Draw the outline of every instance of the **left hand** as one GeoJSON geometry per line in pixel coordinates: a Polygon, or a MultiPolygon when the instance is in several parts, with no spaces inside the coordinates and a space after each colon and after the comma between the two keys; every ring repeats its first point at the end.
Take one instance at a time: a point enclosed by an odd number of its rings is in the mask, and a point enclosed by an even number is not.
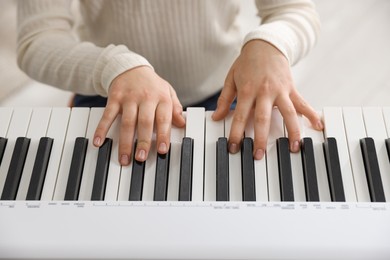
{"type": "Polygon", "coordinates": [[[252,40],[244,46],[239,56],[233,64],[226,78],[224,86],[218,101],[217,108],[213,115],[213,120],[222,120],[229,112],[231,104],[237,96],[237,102],[229,137],[229,150],[232,154],[238,152],[247,122],[253,108],[254,111],[254,131],[255,133],[253,154],[255,159],[262,159],[265,154],[271,121],[272,110],[274,106],[278,107],[284,119],[288,133],[290,149],[293,153],[299,151],[300,131],[297,112],[307,117],[315,129],[320,130],[324,129],[320,117],[310,105],[306,102],[296,89],[293,82],[290,67],[287,59],[279,50],[272,45],[262,40],[252,40]]]}

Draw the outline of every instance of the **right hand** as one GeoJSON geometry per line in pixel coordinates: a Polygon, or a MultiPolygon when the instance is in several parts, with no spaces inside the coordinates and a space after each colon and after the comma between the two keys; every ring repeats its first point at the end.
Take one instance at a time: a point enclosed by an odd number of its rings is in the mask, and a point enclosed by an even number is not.
{"type": "Polygon", "coordinates": [[[182,115],[182,106],[172,86],[166,81],[160,77],[149,66],[140,66],[127,71],[119,75],[113,80],[109,90],[107,104],[102,117],[95,131],[93,144],[99,148],[103,143],[108,131],[118,114],[122,114],[120,129],[118,158],[121,165],[127,165],[130,163],[134,136],[137,129],[137,146],[135,150],[135,159],[141,162],[146,161],[150,149],[154,126],[156,124],[157,151],[163,155],[169,151],[171,124],[181,127],[185,126],[185,121],[182,115]]]}
{"type": "Polygon", "coordinates": [[[299,144],[301,132],[299,126],[298,113],[308,118],[316,130],[323,130],[323,125],[320,117],[316,112],[304,99],[298,92],[293,82],[289,63],[285,56],[275,47],[271,44],[262,40],[252,40],[243,47],[241,53],[232,66],[226,78],[224,86],[218,101],[217,109],[213,115],[213,120],[221,120],[229,113],[231,104],[236,97],[237,103],[229,136],[229,151],[233,153],[238,152],[247,122],[253,110],[254,132],[254,138],[253,155],[256,160],[264,158],[267,146],[267,142],[269,134],[273,107],[277,105],[282,115],[287,129],[290,147],[290,152],[298,152],[300,148],[299,144]]]}

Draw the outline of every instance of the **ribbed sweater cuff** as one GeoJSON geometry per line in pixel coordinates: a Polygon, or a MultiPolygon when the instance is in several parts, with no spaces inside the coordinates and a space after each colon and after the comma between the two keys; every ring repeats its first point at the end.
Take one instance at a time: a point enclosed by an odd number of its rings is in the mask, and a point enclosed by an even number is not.
{"type": "Polygon", "coordinates": [[[273,22],[271,23],[262,25],[258,28],[254,30],[247,34],[244,40],[243,46],[248,42],[252,40],[263,40],[270,43],[278,49],[287,59],[290,65],[292,65],[297,62],[297,58],[293,50],[299,48],[297,38],[295,34],[289,26],[283,22],[273,22]]]}
{"type": "Polygon", "coordinates": [[[141,66],[148,66],[153,69],[152,65],[142,56],[133,52],[129,51],[128,49],[118,45],[115,49],[121,49],[116,53],[112,53],[112,50],[108,51],[111,55],[107,54],[107,52],[102,55],[103,57],[98,61],[94,70],[94,84],[96,92],[99,95],[106,97],[108,96],[109,89],[112,82],[117,76],[123,73],[128,70],[141,66]]]}

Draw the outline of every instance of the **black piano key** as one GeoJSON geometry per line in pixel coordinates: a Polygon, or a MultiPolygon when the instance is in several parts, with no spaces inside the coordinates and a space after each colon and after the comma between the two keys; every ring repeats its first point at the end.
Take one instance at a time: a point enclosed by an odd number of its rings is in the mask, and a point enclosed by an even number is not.
{"type": "Polygon", "coordinates": [[[43,186],[46,175],[48,165],[54,139],[47,137],[42,137],[40,140],[37,151],[37,153],[34,164],[30,181],[29,187],[27,193],[26,200],[39,200],[41,196],[43,186]]]}
{"type": "Polygon", "coordinates": [[[331,137],[326,139],[323,145],[326,163],[326,166],[328,174],[328,178],[331,196],[332,201],[345,202],[345,195],[343,185],[341,170],[336,138],[331,137]]]}
{"type": "Polygon", "coordinates": [[[294,201],[293,183],[292,176],[291,160],[290,155],[288,138],[283,137],[278,139],[277,140],[278,165],[280,181],[281,201],[294,201]]]}
{"type": "Polygon", "coordinates": [[[83,137],[76,138],[72,157],[70,169],[66,188],[64,200],[77,200],[79,195],[80,186],[81,182],[85,159],[88,143],[88,139],[83,137]]]}
{"type": "Polygon", "coordinates": [[[371,138],[362,138],[360,142],[362,153],[365,169],[368,184],[371,200],[373,202],[385,202],[385,196],[381,176],[374,140],[371,138]]]}
{"type": "Polygon", "coordinates": [[[243,201],[256,201],[255,180],[254,160],[253,155],[253,140],[247,137],[242,140],[241,155],[241,159],[242,181],[243,201]]]}
{"type": "Polygon", "coordinates": [[[167,199],[168,182],[169,172],[170,154],[170,150],[169,148],[168,153],[164,154],[157,154],[156,165],[156,174],[154,192],[154,201],[166,201],[167,199]]]}
{"type": "Polygon", "coordinates": [[[389,138],[385,140],[387,151],[389,160],[390,162],[390,138],[389,138]]]}
{"type": "Polygon", "coordinates": [[[228,141],[226,137],[222,137],[217,140],[216,147],[216,201],[229,201],[229,160],[228,145],[228,141]]]}
{"type": "Polygon", "coordinates": [[[112,139],[106,137],[104,143],[100,146],[98,154],[95,173],[92,191],[91,200],[94,201],[100,201],[104,200],[104,198],[106,187],[107,180],[112,148],[112,139]]]}
{"type": "Polygon", "coordinates": [[[184,137],[182,142],[181,159],[180,171],[179,192],[179,201],[190,201],[192,197],[192,180],[193,158],[193,139],[188,137],[184,137]]]}
{"type": "Polygon", "coordinates": [[[0,137],[0,166],[2,161],[2,160],[5,150],[7,143],[7,139],[2,137],[0,137]]]}
{"type": "MultiPolygon", "coordinates": [[[[133,153],[132,173],[130,187],[129,200],[132,201],[141,201],[142,197],[143,185],[144,180],[145,162],[141,162],[136,160],[135,157],[135,153],[133,153]]],[[[135,143],[135,148],[136,146],[136,141],[135,143]]]]}
{"type": "Polygon", "coordinates": [[[19,137],[16,141],[13,153],[11,159],[9,168],[5,182],[3,191],[2,193],[1,200],[15,200],[23,171],[24,166],[30,143],[30,139],[23,137],[19,137]]]}
{"type": "Polygon", "coordinates": [[[307,201],[319,201],[319,194],[317,178],[317,174],[316,170],[314,152],[313,143],[311,138],[303,138],[301,141],[301,150],[302,162],[304,177],[305,185],[305,189],[307,201]]]}

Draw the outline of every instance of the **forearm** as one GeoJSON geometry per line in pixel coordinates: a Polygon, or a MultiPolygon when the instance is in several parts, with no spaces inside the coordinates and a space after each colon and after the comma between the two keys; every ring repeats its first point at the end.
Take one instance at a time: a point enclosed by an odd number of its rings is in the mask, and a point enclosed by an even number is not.
{"type": "Polygon", "coordinates": [[[109,45],[103,48],[88,42],[80,42],[72,32],[73,20],[70,10],[70,2],[62,0],[52,1],[41,0],[37,1],[23,1],[18,4],[18,64],[29,76],[41,82],[70,91],[89,95],[96,94],[107,96],[110,85],[114,78],[125,71],[141,65],[150,65],[144,58],[130,51],[124,46],[109,45]]]}

